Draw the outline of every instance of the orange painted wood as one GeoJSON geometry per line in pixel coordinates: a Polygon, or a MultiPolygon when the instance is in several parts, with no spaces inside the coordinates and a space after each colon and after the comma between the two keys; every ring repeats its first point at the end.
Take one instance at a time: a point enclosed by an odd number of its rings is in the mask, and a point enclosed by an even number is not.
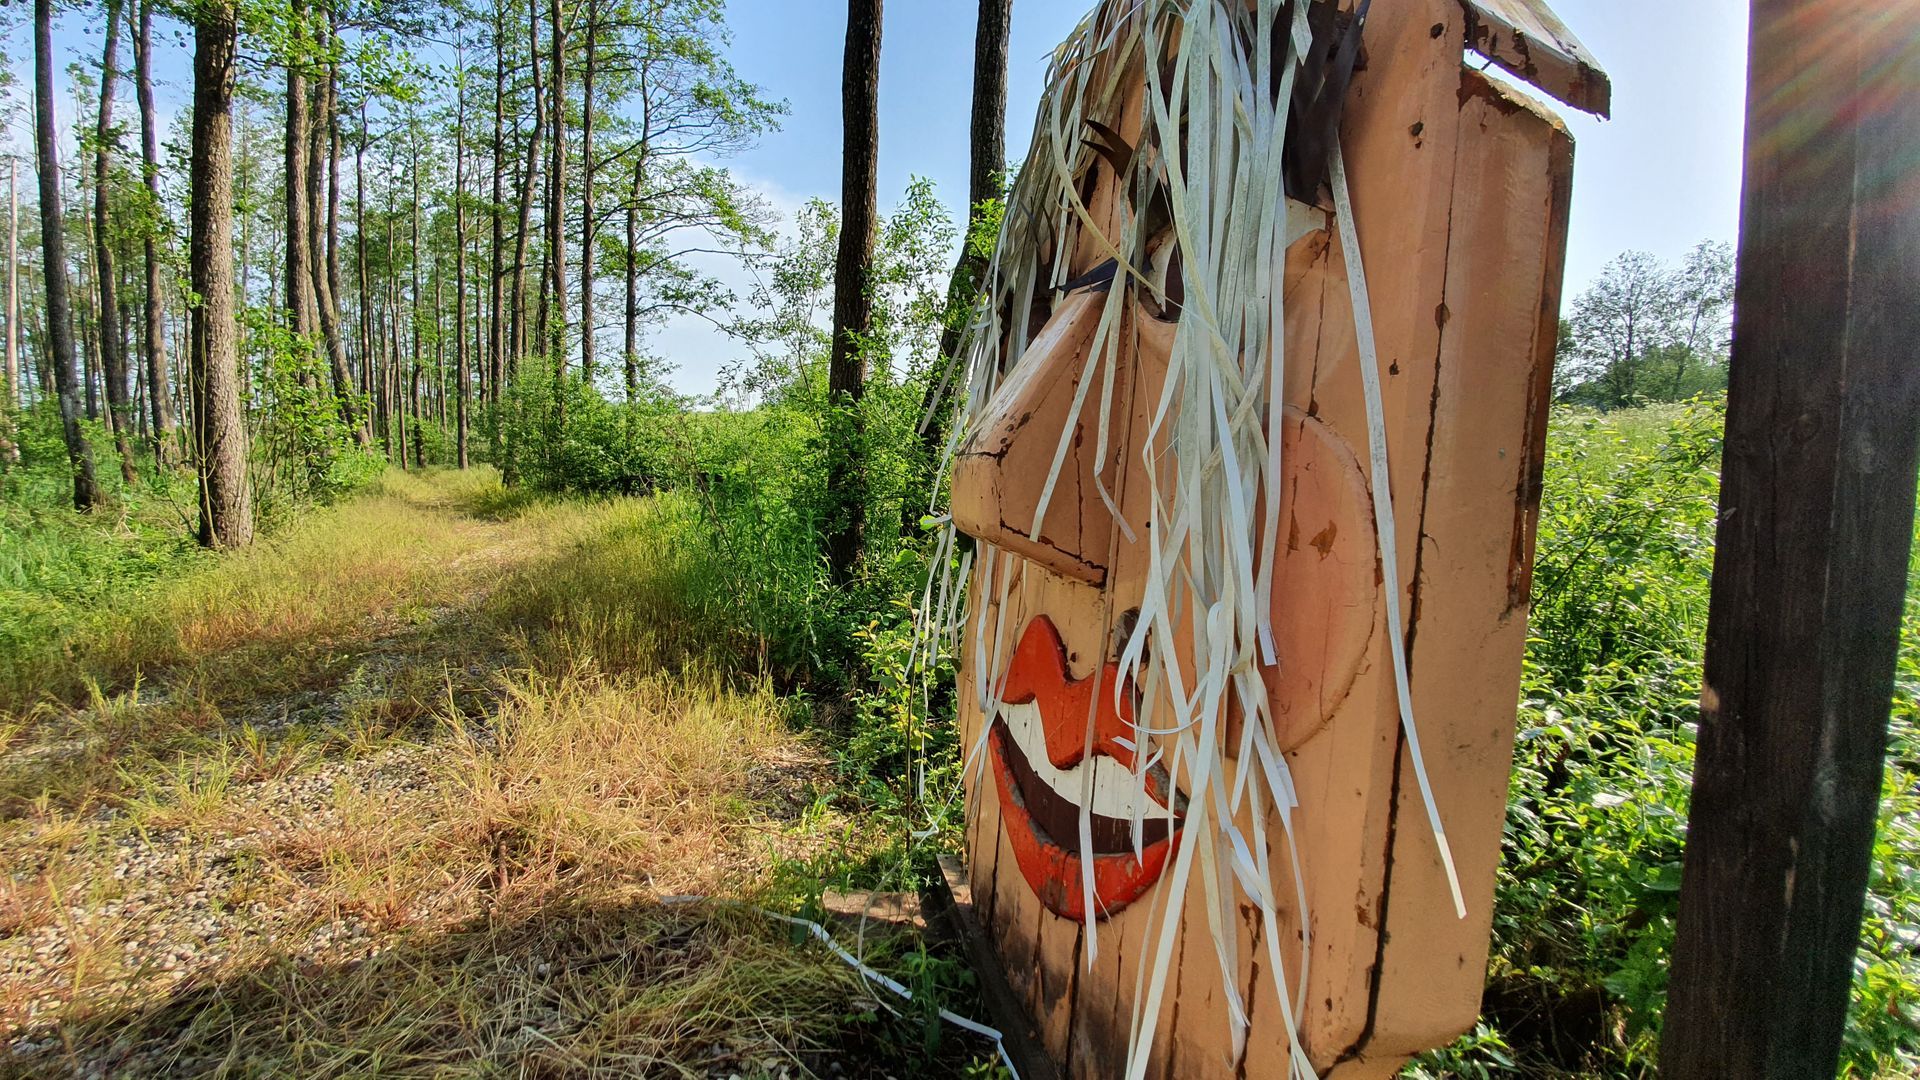
{"type": "MultiPolygon", "coordinates": [[[[1253,1022],[1237,1048],[1198,880],[1190,887],[1150,1077],[1285,1077],[1286,1041],[1263,935],[1277,934],[1290,988],[1298,985],[1303,932],[1313,940],[1301,1019],[1302,1043],[1323,1077],[1375,1078],[1472,1024],[1482,983],[1512,734],[1564,233],[1571,141],[1545,113],[1462,67],[1465,13],[1455,0],[1375,4],[1342,129],[1381,356],[1401,581],[1381,582],[1365,457],[1367,432],[1343,254],[1328,232],[1309,233],[1286,253],[1287,371],[1279,424],[1285,459],[1282,548],[1273,597],[1280,670],[1267,678],[1280,736],[1302,803],[1294,815],[1308,905],[1299,911],[1277,816],[1240,824],[1268,835],[1282,909],[1276,926],[1260,929],[1247,904],[1228,914],[1240,961],[1231,979],[1253,1022]],[[1456,920],[1402,745],[1382,607],[1386,587],[1401,590],[1418,723],[1471,912],[1456,920]]],[[[976,747],[997,719],[973,698],[977,676],[1014,674],[1005,701],[1055,686],[1045,754],[1056,767],[1079,766],[1089,716],[1113,758],[1121,707],[1107,714],[1072,686],[1100,686],[1144,586],[1149,495],[1141,444],[1163,380],[1174,325],[1128,300],[1111,427],[1116,445],[1103,472],[1136,541],[1114,526],[1090,482],[1099,395],[1091,393],[1040,544],[1023,539],[1054,451],[1104,292],[1059,297],[983,428],[955,464],[954,514],[1003,582],[1019,566],[1004,606],[978,592],[960,675],[963,744],[976,747]],[[1018,649],[1043,618],[1060,644],[1018,649]],[[989,654],[999,624],[1004,655],[989,654]]],[[[1123,1065],[1149,929],[1159,925],[1158,876],[1143,865],[1127,886],[1140,894],[1087,927],[1070,917],[1079,872],[1060,865],[1042,879],[1072,885],[1046,897],[1022,869],[1019,849],[1034,833],[982,749],[983,768],[968,781],[971,869],[983,921],[1065,1076],[1112,1077],[1123,1065]]],[[[1091,269],[1099,248],[1079,240],[1072,275],[1091,269]]],[[[1116,212],[1096,183],[1096,217],[1116,212]]]]}

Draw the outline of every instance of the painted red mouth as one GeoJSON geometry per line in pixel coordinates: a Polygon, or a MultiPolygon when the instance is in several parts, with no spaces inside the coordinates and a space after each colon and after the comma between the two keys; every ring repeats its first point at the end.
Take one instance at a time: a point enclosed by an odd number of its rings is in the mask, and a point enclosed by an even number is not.
{"type": "Polygon", "coordinates": [[[1123,909],[1156,884],[1180,838],[1182,817],[1177,794],[1168,813],[1169,778],[1157,764],[1147,770],[1137,855],[1134,838],[1134,805],[1143,787],[1134,777],[1132,693],[1115,706],[1116,664],[1106,663],[1098,675],[1075,681],[1068,678],[1066,650],[1049,618],[1039,615],[1027,624],[1011,661],[988,737],[991,760],[1008,837],[1023,876],[1047,909],[1070,920],[1086,919],[1082,859],[1091,859],[1095,919],[1104,919],[1123,909]],[[1090,852],[1082,849],[1080,800],[1090,778],[1092,789],[1090,852]],[[1092,757],[1086,757],[1086,724],[1094,724],[1092,757]]]}

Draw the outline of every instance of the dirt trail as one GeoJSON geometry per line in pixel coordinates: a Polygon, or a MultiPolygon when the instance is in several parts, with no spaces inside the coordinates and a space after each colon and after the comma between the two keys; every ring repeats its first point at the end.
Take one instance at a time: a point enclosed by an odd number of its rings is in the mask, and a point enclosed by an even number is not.
{"type": "Polygon", "coordinates": [[[831,959],[739,914],[694,907],[663,915],[651,898],[689,891],[762,897],[776,868],[850,835],[823,795],[831,785],[824,755],[783,723],[787,709],[766,687],[740,686],[696,663],[681,670],[608,670],[609,649],[555,628],[610,625],[567,592],[582,559],[624,564],[648,509],[635,501],[538,507],[490,518],[432,479],[351,503],[253,568],[237,593],[279,580],[283,604],[325,606],[364,574],[391,574],[403,587],[366,594],[363,611],[297,663],[256,639],[169,671],[139,691],[45,718],[0,761],[6,790],[44,789],[0,816],[0,1074],[66,1076],[489,1071],[542,1058],[554,1072],[632,1074],[638,1061],[673,1062],[679,1075],[867,1075],[836,1050],[848,1025],[894,1024],[831,959]],[[221,680],[222,668],[283,673],[285,686],[221,680]],[[551,626],[507,611],[547,611],[551,626]],[[303,543],[325,555],[307,571],[303,543]]]}

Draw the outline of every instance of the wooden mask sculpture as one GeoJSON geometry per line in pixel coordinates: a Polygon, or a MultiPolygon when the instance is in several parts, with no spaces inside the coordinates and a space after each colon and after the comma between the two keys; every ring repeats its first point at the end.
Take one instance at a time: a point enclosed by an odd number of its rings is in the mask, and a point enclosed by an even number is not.
{"type": "Polygon", "coordinates": [[[951,451],[951,523],[926,604],[930,629],[959,654],[970,876],[977,908],[1052,1057],[1084,1076],[1381,1076],[1472,1023],[1483,978],[1516,701],[1571,165],[1571,140],[1545,111],[1463,64],[1463,46],[1503,5],[1414,0],[1372,6],[1273,0],[1108,0],[1055,55],[1031,150],[1007,208],[987,295],[972,327],[951,451]]]}

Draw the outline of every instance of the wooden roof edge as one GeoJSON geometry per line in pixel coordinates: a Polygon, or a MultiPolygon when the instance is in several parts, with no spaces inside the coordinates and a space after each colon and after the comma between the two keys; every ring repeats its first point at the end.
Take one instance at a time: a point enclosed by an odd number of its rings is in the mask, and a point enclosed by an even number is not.
{"type": "Polygon", "coordinates": [[[1605,118],[1610,116],[1611,80],[1561,19],[1541,0],[1460,0],[1465,16],[1466,47],[1488,58],[1492,63],[1570,107],[1605,118]]]}

